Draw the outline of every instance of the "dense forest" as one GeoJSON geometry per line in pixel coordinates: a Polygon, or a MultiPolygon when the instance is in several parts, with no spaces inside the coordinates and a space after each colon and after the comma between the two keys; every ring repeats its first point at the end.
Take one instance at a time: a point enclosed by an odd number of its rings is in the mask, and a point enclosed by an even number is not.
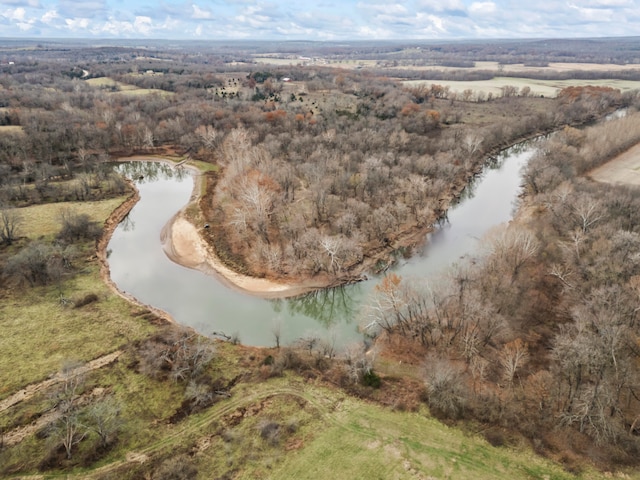
{"type": "MultiPolygon", "coordinates": [[[[586,458],[601,467],[637,464],[640,453],[640,330],[637,315],[640,287],[640,193],[637,188],[600,184],[589,179],[589,171],[640,141],[639,93],[586,85],[562,89],[554,99],[537,96],[505,84],[501,96],[456,94],[441,85],[407,86],[401,79],[425,76],[426,72],[389,68],[345,69],[330,66],[253,64],[250,44],[233,50],[194,45],[171,49],[117,45],[98,48],[63,43],[24,49],[3,45],[0,57],[0,298],[43,285],[58,285],[73,276],[102,230],[86,216],[63,212],[58,233],[48,241],[22,238],[20,208],[34,205],[113,198],[132,193],[130,185],[112,170],[111,160],[138,154],[168,155],[212,164],[199,203],[203,217],[213,228],[201,231],[227,265],[247,275],[292,281],[316,278],[329,285],[355,281],[371,271],[384,272],[399,251],[409,252],[439,220],[446,221],[446,210],[494,153],[521,140],[551,133],[523,173],[524,189],[515,221],[485,238],[485,248],[472,262],[457,265],[435,284],[388,273],[358,317],[364,333],[390,355],[403,354],[426,366],[418,387],[409,379],[406,384],[427,403],[432,413],[448,421],[478,422],[489,441],[498,446],[523,437],[538,451],[575,468],[586,458]],[[602,122],[607,114],[625,107],[626,117],[602,122]]],[[[505,63],[562,61],[635,62],[633,50],[621,42],[580,42],[584,49],[553,42],[541,52],[539,43],[433,46],[361,45],[355,50],[333,45],[269,45],[263,52],[302,54],[312,51],[331,59],[382,58],[392,52],[407,51],[405,60],[415,66],[428,61],[462,68],[445,76],[465,75],[465,62],[491,60],[505,63]]],[[[184,390],[184,400],[171,422],[202,411],[226,394],[241,376],[216,383],[202,373],[215,354],[212,346],[186,330],[174,330],[128,343],[131,369],[158,381],[172,381],[184,390]]],[[[301,361],[292,350],[253,365],[263,378],[279,375],[288,368],[309,371],[356,396],[372,396],[381,381],[361,346],[341,357],[311,339],[298,345],[315,360],[301,361]]],[[[81,386],[68,381],[56,405],[72,405],[81,386]]],[[[581,73],[582,77],[635,78],[636,72],[581,73]]],[[[61,440],[69,459],[79,437],[74,433],[61,440]]],[[[98,302],[97,295],[76,299],[74,309],[98,302]]],[[[46,457],[38,468],[44,471],[61,463],[46,457]]],[[[115,411],[109,405],[95,414],[96,422],[115,411]]],[[[108,434],[96,437],[96,449],[106,448],[108,434]]]]}

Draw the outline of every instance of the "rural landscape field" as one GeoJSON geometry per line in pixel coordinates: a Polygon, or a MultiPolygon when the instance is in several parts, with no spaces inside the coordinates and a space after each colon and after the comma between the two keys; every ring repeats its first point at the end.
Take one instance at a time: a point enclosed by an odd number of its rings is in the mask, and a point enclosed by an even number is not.
{"type": "Polygon", "coordinates": [[[187,41],[0,38],[0,478],[181,479],[559,479],[640,478],[640,37],[553,40],[383,41],[187,41]]]}

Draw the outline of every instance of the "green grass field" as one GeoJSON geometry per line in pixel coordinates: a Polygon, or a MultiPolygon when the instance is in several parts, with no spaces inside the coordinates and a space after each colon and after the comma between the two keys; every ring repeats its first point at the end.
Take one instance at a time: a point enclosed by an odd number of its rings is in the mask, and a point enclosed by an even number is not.
{"type": "Polygon", "coordinates": [[[77,214],[87,214],[94,221],[101,223],[105,220],[112,211],[123,202],[125,197],[119,197],[106,200],[93,202],[63,202],[37,205],[21,208],[18,211],[21,217],[18,234],[33,240],[42,237],[51,237],[58,233],[61,224],[60,217],[61,213],[67,210],[77,214]]]}

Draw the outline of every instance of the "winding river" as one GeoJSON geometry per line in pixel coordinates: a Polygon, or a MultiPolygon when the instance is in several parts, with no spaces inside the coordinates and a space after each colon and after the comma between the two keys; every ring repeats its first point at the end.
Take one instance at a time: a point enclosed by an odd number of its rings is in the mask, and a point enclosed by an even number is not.
{"type": "MultiPolygon", "coordinates": [[[[119,171],[135,181],[139,190],[141,199],[115,231],[108,246],[108,258],[112,279],[120,289],[144,303],[166,311],[179,323],[190,326],[207,336],[217,332],[236,336],[246,345],[271,346],[275,344],[274,330],[280,326],[282,345],[311,334],[323,338],[339,347],[362,338],[357,329],[359,309],[379,279],[374,277],[367,281],[343,287],[322,290],[293,299],[267,300],[254,297],[226,287],[215,278],[175,264],[166,257],[160,242],[160,232],[169,219],[189,201],[194,185],[193,175],[187,170],[175,169],[166,163],[150,162],[127,162],[117,166],[119,171]]],[[[520,170],[536,150],[536,141],[527,141],[505,150],[478,175],[465,190],[460,200],[449,212],[447,222],[428,235],[424,247],[409,258],[396,263],[393,270],[404,277],[425,276],[435,279],[439,272],[464,257],[472,256],[478,247],[478,240],[493,227],[510,220],[515,208],[521,181],[520,170]]]]}

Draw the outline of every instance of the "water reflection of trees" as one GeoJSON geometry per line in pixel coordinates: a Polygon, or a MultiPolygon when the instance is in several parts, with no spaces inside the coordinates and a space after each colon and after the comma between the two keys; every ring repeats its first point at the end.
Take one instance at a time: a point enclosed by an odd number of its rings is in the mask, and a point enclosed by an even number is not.
{"type": "Polygon", "coordinates": [[[135,222],[131,219],[130,212],[121,220],[120,224],[120,228],[124,231],[127,232],[133,231],[135,228],[135,222]]]}
{"type": "Polygon", "coordinates": [[[486,174],[490,170],[496,170],[501,168],[510,157],[519,155],[530,148],[532,143],[537,141],[537,139],[533,139],[531,140],[523,141],[501,151],[496,155],[488,158],[481,173],[473,176],[460,194],[456,202],[456,204],[474,197],[477,189],[486,174]]]}
{"type": "Polygon", "coordinates": [[[153,161],[137,161],[135,162],[125,162],[116,165],[115,170],[122,175],[132,179],[136,183],[140,184],[145,183],[150,183],[158,180],[175,179],[180,181],[190,174],[187,170],[180,167],[178,168],[165,162],[153,161]]]}
{"type": "Polygon", "coordinates": [[[272,301],[274,310],[279,313],[285,306],[291,315],[302,314],[316,320],[323,326],[327,328],[340,322],[351,323],[356,311],[357,303],[354,298],[355,289],[360,289],[360,285],[351,285],[325,289],[321,289],[302,296],[283,300],[281,299],[272,301]]]}

